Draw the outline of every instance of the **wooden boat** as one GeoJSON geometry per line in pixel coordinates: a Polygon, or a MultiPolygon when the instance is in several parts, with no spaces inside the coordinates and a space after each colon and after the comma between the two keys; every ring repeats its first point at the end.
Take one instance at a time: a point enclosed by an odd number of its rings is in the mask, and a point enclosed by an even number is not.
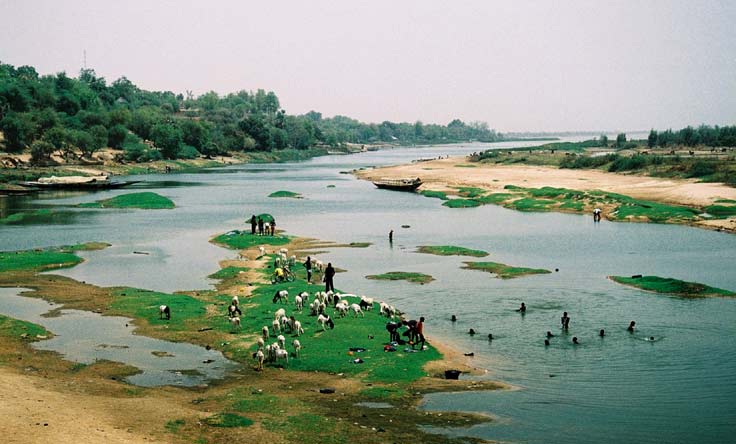
{"type": "Polygon", "coordinates": [[[76,176],[56,177],[52,177],[48,178],[41,178],[37,181],[23,182],[20,184],[25,187],[31,187],[37,190],[98,190],[122,188],[139,182],[140,181],[111,181],[107,176],[89,177],[76,176]]]}
{"type": "Polygon", "coordinates": [[[419,177],[414,179],[384,179],[373,181],[374,185],[379,188],[400,191],[414,191],[423,183],[419,177]]]}

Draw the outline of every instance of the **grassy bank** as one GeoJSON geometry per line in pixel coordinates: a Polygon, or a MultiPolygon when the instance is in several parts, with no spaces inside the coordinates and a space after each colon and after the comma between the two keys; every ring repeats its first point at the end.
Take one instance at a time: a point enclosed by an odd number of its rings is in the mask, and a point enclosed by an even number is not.
{"type": "Polygon", "coordinates": [[[415,272],[411,272],[394,271],[376,275],[370,275],[366,276],[367,279],[376,280],[389,280],[393,281],[398,280],[404,280],[408,282],[414,283],[425,284],[430,282],[434,280],[433,276],[415,272]]]}
{"type": "Polygon", "coordinates": [[[240,230],[236,230],[221,234],[215,237],[212,241],[217,244],[232,249],[246,249],[262,245],[277,246],[287,245],[291,241],[288,236],[277,234],[273,236],[265,235],[261,236],[252,234],[250,231],[240,230]]]}
{"type": "Polygon", "coordinates": [[[548,274],[552,272],[545,269],[537,269],[521,267],[517,267],[495,262],[473,262],[469,261],[464,263],[462,268],[483,271],[493,274],[502,279],[511,279],[529,275],[540,274],[548,274]]]}
{"type": "Polygon", "coordinates": [[[419,246],[416,252],[444,256],[451,256],[453,255],[462,256],[484,257],[489,255],[486,251],[470,249],[464,247],[454,246],[419,246]]]}
{"type": "Polygon", "coordinates": [[[132,193],[116,196],[112,198],[79,204],[78,206],[84,208],[125,208],[148,209],[171,209],[175,207],[174,202],[168,198],[152,192],[142,192],[138,193],[132,193]]]}
{"type": "Polygon", "coordinates": [[[693,298],[715,296],[722,296],[735,297],[736,293],[731,291],[708,286],[704,284],[683,281],[671,278],[665,278],[654,276],[631,277],[615,276],[609,276],[614,282],[652,292],[693,298]]]}
{"type": "Polygon", "coordinates": [[[82,262],[82,259],[74,253],[80,251],[88,251],[106,248],[109,244],[97,242],[88,243],[68,246],[40,249],[17,251],[6,251],[0,252],[0,272],[25,270],[30,271],[40,271],[70,267],[82,262]]]}

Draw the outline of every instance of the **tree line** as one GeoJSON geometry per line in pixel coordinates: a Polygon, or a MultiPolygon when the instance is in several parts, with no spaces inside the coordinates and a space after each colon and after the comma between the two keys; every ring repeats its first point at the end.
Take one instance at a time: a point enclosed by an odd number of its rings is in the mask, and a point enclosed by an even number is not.
{"type": "Polygon", "coordinates": [[[19,152],[30,147],[33,160],[38,163],[49,161],[52,154],[57,153],[65,158],[88,157],[103,147],[123,149],[126,160],[143,161],[210,156],[236,152],[270,151],[290,148],[302,150],[315,146],[339,146],[346,143],[392,143],[401,144],[446,143],[473,140],[488,142],[500,140],[502,136],[481,122],[466,123],[456,119],[446,125],[384,122],[377,124],[364,123],[344,116],[325,118],[319,112],[311,111],[303,115],[290,115],[282,108],[276,93],[260,89],[254,92],[244,90],[224,95],[211,91],[196,97],[190,92],[176,94],[169,91],[149,91],[139,88],[124,76],[110,83],[90,69],[83,69],[76,79],[62,72],[52,75],[39,75],[33,67],[12,65],[0,63],[0,128],[4,136],[4,151],[19,152]]]}

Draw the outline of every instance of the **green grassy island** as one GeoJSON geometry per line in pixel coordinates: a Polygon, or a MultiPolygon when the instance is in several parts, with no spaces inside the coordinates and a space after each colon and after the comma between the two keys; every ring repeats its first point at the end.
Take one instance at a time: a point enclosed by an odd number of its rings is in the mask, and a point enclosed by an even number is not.
{"type": "Polygon", "coordinates": [[[174,202],[168,198],[152,192],[142,192],[138,193],[132,193],[120,195],[109,199],[100,200],[93,202],[79,204],[78,206],[84,208],[126,208],[149,209],[173,209],[175,206],[174,202]]]}
{"type": "Polygon", "coordinates": [[[276,191],[270,194],[268,197],[273,198],[293,198],[300,199],[304,197],[299,193],[298,193],[290,191],[279,190],[281,191],[276,191]]]}
{"type": "Polygon", "coordinates": [[[537,269],[521,267],[516,267],[494,262],[464,262],[465,265],[461,268],[483,271],[494,274],[499,278],[504,279],[508,279],[520,277],[528,275],[539,274],[548,274],[552,272],[545,269],[537,269]]]}
{"type": "Polygon", "coordinates": [[[699,297],[722,296],[735,297],[736,293],[731,291],[713,287],[703,284],[683,281],[671,278],[665,278],[654,276],[631,277],[615,276],[609,276],[614,282],[652,292],[694,298],[699,297]]]}
{"type": "Polygon", "coordinates": [[[464,247],[454,246],[418,246],[417,252],[421,253],[438,255],[443,256],[451,256],[453,255],[462,256],[484,257],[489,255],[486,251],[470,249],[464,247]]]}
{"type": "Polygon", "coordinates": [[[432,276],[420,273],[414,272],[408,272],[395,271],[376,275],[370,275],[366,276],[367,279],[378,280],[405,280],[409,282],[423,284],[428,283],[434,280],[432,276]]]}
{"type": "Polygon", "coordinates": [[[84,260],[74,253],[78,251],[89,251],[102,249],[111,245],[99,242],[90,242],[83,244],[51,248],[17,251],[6,251],[0,252],[0,272],[23,270],[30,270],[41,271],[49,269],[54,269],[70,267],[80,263],[84,260]]]}

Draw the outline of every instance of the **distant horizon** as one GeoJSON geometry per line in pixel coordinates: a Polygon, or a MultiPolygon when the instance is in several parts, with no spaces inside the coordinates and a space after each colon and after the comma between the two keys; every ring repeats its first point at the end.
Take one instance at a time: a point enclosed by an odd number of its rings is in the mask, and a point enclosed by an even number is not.
{"type": "Polygon", "coordinates": [[[466,122],[481,121],[503,133],[544,132],[632,132],[736,123],[736,26],[736,3],[719,0],[704,0],[695,6],[685,0],[638,2],[631,0],[609,3],[590,2],[472,1],[449,5],[437,0],[394,2],[377,0],[368,4],[316,0],[312,2],[271,5],[230,1],[218,2],[215,7],[192,1],[123,2],[72,0],[62,3],[41,0],[0,5],[0,60],[16,66],[31,65],[44,75],[63,71],[76,78],[87,57],[87,66],[111,82],[124,75],[142,89],[183,93],[191,89],[197,96],[211,90],[221,93],[261,89],[274,91],[289,114],[303,114],[313,109],[327,116],[344,115],[363,122],[416,122],[446,124],[456,118],[466,122]]]}

